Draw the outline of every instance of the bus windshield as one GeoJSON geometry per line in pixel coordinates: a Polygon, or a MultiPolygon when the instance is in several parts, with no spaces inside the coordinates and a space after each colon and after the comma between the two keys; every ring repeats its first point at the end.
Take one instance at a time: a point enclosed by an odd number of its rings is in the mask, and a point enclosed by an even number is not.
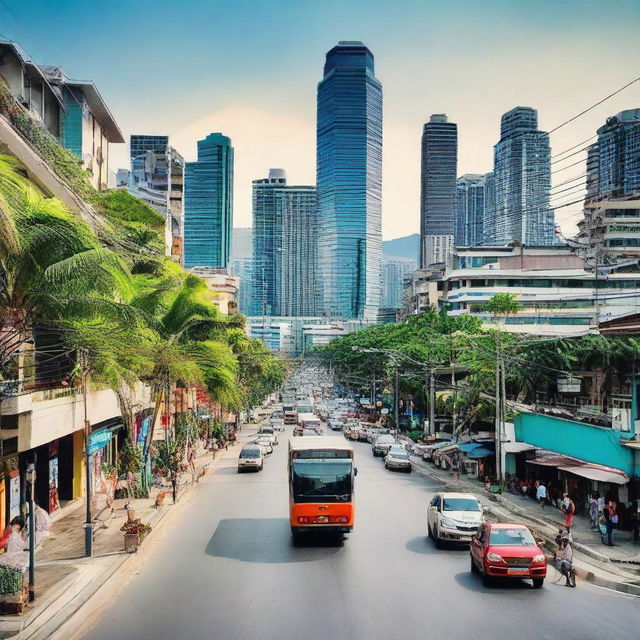
{"type": "Polygon", "coordinates": [[[352,484],[352,459],[294,459],[292,463],[292,485],[294,502],[346,502],[351,500],[352,484]]]}

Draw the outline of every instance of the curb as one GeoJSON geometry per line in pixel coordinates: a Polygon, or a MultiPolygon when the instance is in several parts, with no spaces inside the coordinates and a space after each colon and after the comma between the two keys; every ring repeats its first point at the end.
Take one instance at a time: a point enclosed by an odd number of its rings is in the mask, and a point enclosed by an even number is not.
{"type": "MultiPolygon", "coordinates": [[[[634,584],[627,582],[609,579],[583,567],[580,562],[574,562],[576,575],[583,580],[598,586],[635,596],[640,596],[640,584],[634,584]]],[[[546,527],[554,526],[551,523],[531,517],[520,509],[513,509],[506,505],[504,500],[496,500],[497,504],[507,511],[511,511],[516,515],[527,520],[546,527]]],[[[423,477],[427,477],[447,487],[451,486],[445,479],[422,468],[412,461],[412,469],[423,477]]],[[[574,543],[574,547],[594,559],[604,563],[610,563],[609,558],[596,552],[580,543],[574,543]]],[[[484,509],[499,519],[504,519],[504,515],[500,513],[490,505],[484,509]]],[[[544,533],[536,531],[545,542],[545,546],[549,545],[553,546],[555,542],[544,533]]],[[[547,562],[553,566],[552,562],[547,562]]]]}

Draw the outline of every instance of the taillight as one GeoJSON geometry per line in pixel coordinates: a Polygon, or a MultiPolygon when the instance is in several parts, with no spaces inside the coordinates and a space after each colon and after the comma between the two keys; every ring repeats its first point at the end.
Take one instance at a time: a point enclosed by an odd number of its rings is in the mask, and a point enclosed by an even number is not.
{"type": "Polygon", "coordinates": [[[348,522],[348,518],[345,516],[337,516],[334,518],[334,522],[339,523],[346,523],[348,522]]]}
{"type": "Polygon", "coordinates": [[[299,516],[298,518],[298,522],[301,524],[308,524],[309,520],[307,516],[299,516]]]}

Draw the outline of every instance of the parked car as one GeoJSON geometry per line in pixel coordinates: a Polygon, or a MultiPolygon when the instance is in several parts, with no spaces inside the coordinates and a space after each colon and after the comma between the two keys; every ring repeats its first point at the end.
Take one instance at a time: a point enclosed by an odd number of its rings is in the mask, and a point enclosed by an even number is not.
{"type": "Polygon", "coordinates": [[[270,423],[273,429],[277,431],[284,431],[284,419],[282,418],[270,418],[270,423]]]}
{"type": "Polygon", "coordinates": [[[264,459],[261,447],[259,445],[247,444],[241,449],[238,460],[238,472],[242,472],[248,470],[260,471],[263,469],[264,459]]]}
{"type": "Polygon", "coordinates": [[[386,456],[391,446],[397,443],[396,442],[395,438],[387,433],[382,435],[378,436],[372,445],[372,452],[375,457],[386,456]]]}
{"type": "Polygon", "coordinates": [[[400,445],[392,445],[389,449],[384,461],[386,470],[398,469],[407,471],[409,474],[412,470],[412,468],[409,456],[404,446],[400,445]]]}
{"type": "Polygon", "coordinates": [[[273,446],[271,442],[271,438],[268,436],[258,436],[254,442],[259,445],[262,446],[265,454],[271,454],[273,451],[273,446]]]}
{"type": "Polygon", "coordinates": [[[479,572],[485,585],[489,585],[494,578],[507,578],[532,579],[534,589],[542,587],[546,576],[547,566],[546,557],[536,542],[531,532],[525,525],[510,523],[483,523],[472,539],[470,549],[470,564],[472,573],[479,572]]]}
{"type": "Polygon", "coordinates": [[[440,547],[442,541],[469,543],[484,520],[482,506],[477,498],[471,494],[444,492],[439,492],[432,499],[427,510],[427,534],[434,539],[436,546],[440,547]]]}

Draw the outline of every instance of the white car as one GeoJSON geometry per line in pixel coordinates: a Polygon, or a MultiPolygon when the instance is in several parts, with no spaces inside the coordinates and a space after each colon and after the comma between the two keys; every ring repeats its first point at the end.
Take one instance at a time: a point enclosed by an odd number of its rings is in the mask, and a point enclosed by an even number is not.
{"type": "Polygon", "coordinates": [[[482,505],[474,495],[461,493],[439,492],[431,500],[427,510],[427,534],[434,539],[437,548],[444,541],[463,543],[470,543],[472,538],[477,532],[480,525],[484,522],[482,505]]]}
{"type": "Polygon", "coordinates": [[[400,445],[394,445],[390,447],[388,452],[384,459],[385,467],[388,470],[403,470],[411,474],[412,468],[409,456],[404,446],[400,445]]]}
{"type": "Polygon", "coordinates": [[[284,431],[284,420],[281,418],[271,418],[270,423],[272,428],[276,431],[284,431]]]}
{"type": "Polygon", "coordinates": [[[259,445],[246,444],[241,450],[238,461],[238,473],[248,470],[260,471],[263,469],[264,459],[262,449],[259,445]]]}
{"type": "Polygon", "coordinates": [[[278,445],[278,436],[275,431],[272,427],[260,427],[258,434],[259,437],[269,437],[272,445],[278,445]]]}
{"type": "Polygon", "coordinates": [[[263,448],[263,452],[270,455],[273,451],[273,446],[271,442],[271,437],[264,435],[266,436],[260,436],[255,439],[254,443],[259,445],[263,448]]]}

